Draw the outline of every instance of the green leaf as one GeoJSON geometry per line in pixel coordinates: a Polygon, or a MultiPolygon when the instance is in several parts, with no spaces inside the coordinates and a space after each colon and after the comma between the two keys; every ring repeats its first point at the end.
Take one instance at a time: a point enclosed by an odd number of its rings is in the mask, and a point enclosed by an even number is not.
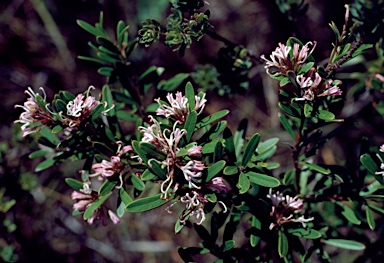
{"type": "Polygon", "coordinates": [[[204,196],[209,202],[216,203],[217,201],[217,197],[215,193],[207,193],[209,194],[205,194],[204,196]]]}
{"type": "Polygon", "coordinates": [[[77,180],[70,178],[66,178],[65,181],[69,186],[78,191],[81,191],[79,190],[83,189],[83,183],[77,180]]]}
{"type": "Polygon", "coordinates": [[[289,121],[283,114],[279,113],[278,114],[279,119],[282,124],[284,128],[293,139],[293,140],[297,140],[296,139],[295,133],[290,122],[289,121]]]}
{"type": "Polygon", "coordinates": [[[141,179],[139,178],[138,178],[134,173],[131,177],[132,182],[135,188],[140,191],[143,191],[145,187],[145,185],[141,179]]]}
{"type": "Polygon", "coordinates": [[[152,173],[151,173],[149,169],[146,169],[141,176],[141,180],[144,181],[152,180],[152,179],[156,177],[156,175],[155,175],[152,173]]]}
{"type": "Polygon", "coordinates": [[[239,190],[240,194],[244,194],[245,193],[249,190],[250,186],[250,183],[248,178],[244,173],[240,173],[239,180],[238,179],[238,184],[236,185],[239,190]]]}
{"type": "Polygon", "coordinates": [[[163,205],[171,200],[171,198],[164,200],[160,198],[161,194],[156,194],[158,195],[150,196],[148,197],[135,200],[129,204],[127,205],[126,210],[133,213],[147,211],[158,207],[163,205]]]}
{"type": "Polygon", "coordinates": [[[250,171],[245,173],[248,177],[251,182],[265,187],[276,187],[280,185],[280,181],[277,179],[273,177],[263,174],[250,171]]]}
{"type": "Polygon", "coordinates": [[[283,180],[283,184],[286,185],[290,185],[294,184],[295,180],[295,171],[291,170],[287,171],[284,175],[283,180]]]}
{"type": "Polygon", "coordinates": [[[301,66],[298,72],[298,75],[301,75],[306,73],[314,66],[314,62],[309,62],[301,66]]]}
{"type": "Polygon", "coordinates": [[[286,256],[288,252],[289,245],[288,244],[288,240],[285,234],[280,230],[279,229],[278,236],[278,252],[280,257],[282,258],[286,257],[286,256]]]}
{"type": "Polygon", "coordinates": [[[91,116],[92,121],[96,120],[102,113],[104,110],[104,105],[101,103],[99,104],[93,109],[91,115],[92,113],[92,118],[91,116]]]}
{"type": "Polygon", "coordinates": [[[114,70],[114,68],[110,67],[100,67],[97,71],[100,75],[107,76],[107,77],[111,76],[114,70]]]}
{"type": "Polygon", "coordinates": [[[354,224],[359,225],[361,224],[361,222],[356,216],[355,212],[349,207],[345,205],[341,202],[336,202],[336,204],[343,208],[342,215],[350,222],[354,224]]]}
{"type": "Polygon", "coordinates": [[[58,133],[63,129],[61,125],[57,125],[52,129],[52,133],[56,134],[57,133],[58,133]]]}
{"type": "Polygon", "coordinates": [[[223,110],[218,112],[217,112],[211,115],[206,117],[202,120],[196,124],[195,130],[197,130],[206,126],[222,118],[228,114],[230,112],[227,110],[223,110]]]}
{"type": "Polygon", "coordinates": [[[259,144],[257,148],[257,153],[260,155],[270,150],[271,149],[278,143],[279,139],[280,138],[272,138],[260,143],[259,144]]]}
{"type": "Polygon", "coordinates": [[[227,240],[223,245],[222,250],[223,252],[227,251],[231,249],[235,246],[235,241],[233,240],[227,240]]]}
{"type": "Polygon", "coordinates": [[[140,148],[147,157],[148,159],[153,158],[157,160],[165,160],[167,156],[166,157],[166,153],[165,153],[152,144],[145,142],[140,142],[140,148]]]}
{"type": "Polygon", "coordinates": [[[305,103],[304,106],[304,114],[306,118],[311,117],[311,116],[313,109],[312,105],[308,104],[310,103],[305,103]]]}
{"type": "MultiPolygon", "coordinates": [[[[261,223],[259,219],[257,217],[253,216],[252,217],[251,226],[257,230],[261,230],[261,223]]],[[[256,235],[252,234],[250,236],[250,243],[252,247],[254,247],[259,243],[260,239],[260,237],[256,235]]]]}
{"type": "Polygon", "coordinates": [[[119,195],[121,199],[124,203],[126,205],[127,205],[133,201],[132,199],[124,189],[122,186],[119,191],[119,195]]]}
{"type": "Polygon", "coordinates": [[[218,174],[222,171],[225,166],[226,162],[223,160],[221,160],[215,163],[211,166],[208,168],[207,175],[208,173],[207,177],[206,182],[208,182],[212,179],[218,174]]]}
{"type": "Polygon", "coordinates": [[[369,206],[366,206],[366,216],[367,222],[371,230],[374,230],[376,224],[375,223],[374,215],[373,212],[369,206]]]}
{"type": "Polygon", "coordinates": [[[225,147],[228,152],[229,157],[232,162],[235,163],[237,159],[235,153],[235,147],[233,138],[232,133],[229,128],[225,128],[223,133],[223,137],[225,141],[225,147]]]}
{"type": "Polygon", "coordinates": [[[105,36],[105,32],[102,31],[93,26],[86,22],[81,20],[77,20],[77,24],[82,28],[88,32],[96,36],[105,36]]]}
{"type": "Polygon", "coordinates": [[[111,181],[107,179],[102,185],[99,189],[98,193],[102,196],[112,191],[115,187],[117,185],[118,181],[111,181]]]}
{"type": "Polygon", "coordinates": [[[193,86],[192,86],[191,82],[188,82],[185,87],[185,95],[188,100],[189,108],[191,112],[194,110],[195,106],[195,95],[193,86]]]}
{"type": "Polygon", "coordinates": [[[98,63],[103,65],[106,63],[103,60],[95,58],[83,56],[78,56],[77,58],[81,60],[82,60],[98,63]]]}
{"type": "Polygon", "coordinates": [[[326,121],[330,121],[335,119],[335,115],[332,113],[326,110],[319,110],[317,116],[320,119],[322,119],[326,121]]]}
{"type": "Polygon", "coordinates": [[[52,132],[47,126],[43,126],[45,127],[39,131],[40,135],[44,137],[53,144],[57,145],[61,142],[59,138],[54,134],[52,132]]]}
{"type": "Polygon", "coordinates": [[[101,52],[97,52],[97,56],[102,60],[106,62],[114,64],[115,63],[119,60],[117,59],[112,57],[107,54],[101,52]]]}
{"type": "Polygon", "coordinates": [[[304,162],[303,161],[298,163],[307,167],[311,170],[319,172],[326,175],[330,174],[330,171],[316,164],[304,162]]]}
{"type": "Polygon", "coordinates": [[[139,118],[138,115],[136,115],[126,111],[118,110],[120,111],[116,111],[116,117],[120,120],[130,121],[135,122],[139,118]]]}
{"type": "Polygon", "coordinates": [[[247,119],[243,119],[239,124],[238,128],[234,135],[233,142],[234,140],[235,149],[235,153],[237,159],[239,157],[244,145],[245,138],[248,125],[248,121],[247,119]]]}
{"type": "Polygon", "coordinates": [[[50,153],[52,153],[52,150],[44,150],[40,149],[42,150],[38,150],[28,155],[30,156],[27,156],[31,159],[38,158],[42,157],[50,153]]]}
{"type": "Polygon", "coordinates": [[[189,74],[185,73],[180,73],[170,79],[165,81],[165,80],[160,81],[160,82],[157,87],[158,89],[170,92],[174,90],[184,82],[189,76],[189,74]]]}
{"type": "Polygon", "coordinates": [[[368,204],[369,207],[379,213],[383,214],[384,216],[384,209],[381,208],[373,205],[372,204],[368,204]]]}
{"type": "Polygon", "coordinates": [[[58,152],[56,155],[51,158],[45,160],[36,166],[35,171],[35,172],[39,172],[48,168],[52,166],[61,162],[61,161],[63,161],[56,157],[58,157],[64,153],[62,152],[58,152]]]}
{"type": "Polygon", "coordinates": [[[290,79],[287,77],[285,77],[281,79],[279,84],[280,86],[281,87],[282,87],[290,83],[290,79]]]}
{"type": "Polygon", "coordinates": [[[239,171],[238,167],[236,166],[227,166],[226,168],[225,166],[223,173],[226,175],[233,175],[238,173],[239,171]]]}
{"type": "Polygon", "coordinates": [[[317,239],[321,237],[321,233],[313,229],[309,229],[300,228],[296,229],[288,229],[288,233],[301,237],[308,239],[317,239]]]}
{"type": "Polygon", "coordinates": [[[366,248],[365,245],[359,242],[350,240],[340,239],[326,239],[328,240],[323,240],[323,243],[336,247],[351,250],[359,250],[357,251],[363,250],[366,248]]]}
{"type": "Polygon", "coordinates": [[[197,115],[196,111],[192,110],[188,115],[184,125],[184,129],[188,132],[186,134],[186,138],[187,142],[189,142],[192,136],[195,129],[195,127],[197,119],[197,115]]]}
{"type": "Polygon", "coordinates": [[[96,210],[108,199],[112,193],[113,192],[109,192],[109,193],[103,196],[101,196],[86,209],[83,215],[84,220],[86,220],[90,218],[94,214],[95,210],[96,210]]]}
{"type": "Polygon", "coordinates": [[[370,155],[367,154],[363,154],[360,158],[360,160],[362,164],[370,173],[375,174],[378,170],[379,168],[373,160],[370,155]]]}
{"type": "Polygon", "coordinates": [[[287,114],[293,117],[299,118],[300,117],[300,113],[294,108],[289,105],[287,105],[283,103],[279,102],[278,105],[280,108],[282,110],[287,114]]]}
{"type": "Polygon", "coordinates": [[[185,225],[185,222],[183,223],[180,222],[180,218],[178,218],[175,224],[174,229],[175,234],[179,233],[185,225]]]}
{"type": "Polygon", "coordinates": [[[245,148],[242,160],[242,166],[245,167],[246,167],[248,163],[251,159],[256,149],[259,144],[260,140],[260,134],[256,133],[251,138],[245,148]]]}

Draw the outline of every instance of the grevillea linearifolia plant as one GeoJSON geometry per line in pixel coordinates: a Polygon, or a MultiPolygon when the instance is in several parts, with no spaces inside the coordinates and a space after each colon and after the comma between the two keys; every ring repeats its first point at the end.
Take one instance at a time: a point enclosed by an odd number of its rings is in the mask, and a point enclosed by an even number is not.
{"type": "MultiPolygon", "coordinates": [[[[379,231],[376,222],[382,224],[383,212],[382,203],[384,184],[384,146],[373,145],[370,150],[359,153],[359,163],[353,171],[344,163],[333,165],[322,164],[317,154],[328,141],[344,130],[343,118],[336,118],[347,92],[345,85],[335,74],[335,70],[361,56],[363,52],[376,46],[379,58],[383,59],[382,42],[376,32],[384,32],[382,20],[369,17],[373,7],[383,10],[382,0],[375,4],[357,0],[345,7],[345,22],[341,33],[334,23],[329,24],[337,37],[327,63],[315,59],[316,39],[303,43],[293,36],[284,43],[279,43],[273,52],[257,57],[249,50],[217,34],[209,19],[210,11],[198,12],[204,7],[205,1],[172,1],[172,8],[166,26],[151,18],[144,21],[135,38],[128,38],[128,26],[122,21],[117,23],[116,39],[110,38],[103,26],[103,15],[95,26],[79,20],[78,25],[96,37],[96,42],[90,46],[97,51],[97,58],[80,56],[79,58],[101,64],[98,72],[108,79],[97,97],[93,85],[77,96],[62,90],[49,101],[42,87],[39,93],[32,88],[25,90],[28,97],[24,105],[15,105],[23,110],[16,123],[21,123],[22,137],[31,136],[47,147],[32,153],[33,158],[47,157],[34,170],[39,172],[59,163],[75,160],[84,160],[83,169],[64,181],[72,188],[73,215],[80,216],[90,224],[128,223],[122,219],[125,213],[139,213],[154,209],[166,209],[175,223],[175,234],[193,225],[202,242],[194,247],[177,247],[181,258],[186,262],[193,262],[196,255],[210,253],[221,262],[309,262],[317,257],[322,262],[330,261],[326,246],[363,251],[369,243],[351,238],[328,218],[336,219],[356,234],[368,229],[379,231]],[[243,120],[235,132],[227,127],[226,115],[231,114],[227,109],[209,113],[210,94],[230,95],[248,87],[248,71],[262,61],[266,74],[279,82],[279,117],[282,126],[290,136],[288,158],[292,166],[284,167],[274,160],[275,153],[282,144],[279,138],[264,139],[259,133],[247,135],[247,121],[243,120]],[[206,36],[222,42],[227,46],[219,51],[220,66],[201,66],[191,74],[181,73],[167,80],[159,81],[165,68],[151,66],[139,76],[130,76],[130,55],[137,47],[144,48],[163,43],[183,56],[189,47],[206,36]],[[120,122],[134,122],[136,129],[128,132],[121,127],[120,122]],[[153,96],[153,86],[161,94],[148,105],[146,96],[153,96]],[[235,234],[241,223],[246,229],[240,242],[235,234]],[[114,199],[117,206],[112,206],[108,200],[114,199]]],[[[275,1],[291,21],[294,14],[305,13],[306,8],[302,1],[275,1]]],[[[370,89],[383,90],[382,67],[365,77],[370,89]]]]}

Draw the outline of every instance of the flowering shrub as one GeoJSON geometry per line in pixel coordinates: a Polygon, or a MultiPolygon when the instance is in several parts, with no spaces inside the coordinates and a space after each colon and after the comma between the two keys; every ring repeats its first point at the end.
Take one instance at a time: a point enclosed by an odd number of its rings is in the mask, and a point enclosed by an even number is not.
{"type": "MultiPolygon", "coordinates": [[[[230,111],[222,110],[209,114],[205,111],[210,102],[208,94],[218,88],[220,95],[233,93],[237,87],[247,88],[245,78],[256,59],[248,50],[218,35],[209,21],[209,11],[197,13],[204,5],[203,1],[172,1],[172,12],[165,27],[153,19],[147,19],[138,32],[138,38],[128,39],[128,28],[122,20],[117,24],[116,39],[111,39],[103,27],[102,14],[96,26],[78,20],[79,26],[96,37],[96,43],[91,45],[97,52],[97,58],[79,57],[100,64],[99,73],[107,77],[107,83],[103,86],[99,97],[91,96],[92,85],[87,91],[76,96],[67,91],[60,91],[49,103],[42,87],[42,96],[29,87],[25,93],[30,96],[24,104],[15,106],[24,110],[14,123],[21,123],[22,137],[35,133],[49,150],[38,150],[31,155],[35,158],[48,157],[34,169],[39,172],[59,163],[72,160],[84,160],[83,170],[65,181],[72,189],[73,215],[80,216],[90,224],[107,224],[109,219],[115,224],[120,223],[125,213],[139,213],[154,209],[164,209],[172,214],[175,204],[182,205],[183,211],[174,218],[176,234],[193,224],[202,241],[198,247],[179,247],[178,251],[183,261],[192,262],[195,255],[211,253],[220,262],[269,262],[280,259],[286,262],[308,262],[317,255],[320,261],[330,261],[325,245],[352,250],[364,250],[368,244],[358,239],[351,240],[343,236],[327,218],[330,213],[351,228],[374,230],[384,211],[381,204],[384,179],[383,146],[361,153],[359,160],[361,165],[352,172],[348,167],[318,164],[315,157],[319,149],[343,129],[339,127],[323,135],[322,128],[345,120],[336,118],[338,104],[345,93],[342,81],[336,79],[334,71],[375,45],[382,52],[381,42],[373,31],[367,33],[364,17],[358,17],[359,0],[351,6],[346,5],[345,24],[341,33],[331,22],[336,38],[327,66],[315,60],[314,53],[317,41],[304,43],[293,37],[278,45],[271,55],[261,55],[259,61],[263,61],[266,72],[270,77],[279,81],[280,115],[281,124],[293,141],[288,158],[292,158],[292,168],[282,167],[273,158],[277,150],[279,138],[261,139],[262,135],[256,133],[248,137],[245,122],[240,122],[238,130],[232,133],[225,120],[230,111]],[[204,67],[190,75],[180,73],[170,79],[157,82],[165,69],[153,65],[134,80],[129,75],[129,57],[139,43],[147,47],[162,42],[183,56],[189,47],[206,35],[225,43],[226,47],[219,52],[225,59],[213,74],[217,79],[202,87],[204,67]],[[161,95],[147,106],[149,90],[156,85],[161,95]],[[242,234],[243,241],[236,242],[235,233],[239,224],[246,224],[248,230],[242,234]],[[120,126],[123,121],[135,122],[134,132],[128,132],[120,126]],[[358,22],[349,27],[351,14],[358,22]],[[116,201],[116,207],[111,207],[107,199],[116,201]],[[232,75],[225,76],[227,65],[232,75]],[[277,175],[276,169],[285,170],[277,175]],[[211,88],[212,82],[219,86],[211,88]],[[323,206],[331,207],[326,212],[323,206]],[[148,188],[153,189],[148,196],[148,188]]],[[[285,12],[303,8],[296,3],[279,8],[285,12]]],[[[369,80],[383,83],[382,74],[374,73],[369,80]]],[[[383,30],[382,21],[377,21],[377,30],[383,30]]]]}

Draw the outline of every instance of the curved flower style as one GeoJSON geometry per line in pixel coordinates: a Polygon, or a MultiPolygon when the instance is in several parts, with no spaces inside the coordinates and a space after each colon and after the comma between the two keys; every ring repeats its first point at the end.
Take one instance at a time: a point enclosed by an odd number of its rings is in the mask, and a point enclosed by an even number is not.
{"type": "Polygon", "coordinates": [[[297,217],[299,218],[294,218],[294,215],[299,213],[304,210],[304,205],[302,200],[298,196],[292,197],[287,195],[284,197],[282,193],[277,192],[273,194],[271,188],[267,196],[272,202],[272,211],[269,213],[275,222],[270,224],[269,229],[272,230],[276,226],[280,226],[286,223],[294,222],[301,223],[305,228],[305,222],[313,221],[314,217],[306,218],[303,216],[297,217]]]}
{"type": "MultiPolygon", "coordinates": [[[[191,216],[195,216],[198,221],[197,224],[200,225],[204,222],[206,218],[204,210],[204,206],[208,201],[202,194],[196,191],[192,191],[192,192],[186,194],[180,198],[180,201],[186,205],[186,209],[185,211],[180,218],[180,222],[183,223],[191,216]]],[[[223,212],[226,213],[227,209],[226,205],[222,202],[218,201],[223,207],[224,208],[223,212]]]]}
{"type": "Polygon", "coordinates": [[[46,101],[46,95],[44,89],[40,88],[44,96],[43,98],[39,93],[35,93],[30,87],[24,92],[30,96],[24,104],[25,105],[15,105],[15,108],[19,107],[25,110],[20,115],[19,120],[16,120],[15,123],[22,123],[22,136],[24,137],[39,130],[44,126],[47,125],[53,121],[52,112],[48,108],[49,104],[46,101]],[[42,123],[39,126],[38,123],[42,123]],[[37,125],[31,125],[35,123],[37,125]]]}
{"type": "Polygon", "coordinates": [[[292,47],[279,43],[277,48],[272,53],[270,56],[270,60],[266,59],[265,55],[261,55],[261,59],[267,62],[264,67],[269,75],[280,76],[287,76],[287,72],[290,70],[294,72],[298,72],[301,66],[303,65],[314,50],[316,46],[316,41],[312,42],[309,42],[302,46],[300,50],[300,44],[295,43],[293,47],[293,52],[290,53],[292,47]]]}
{"type": "MultiPolygon", "coordinates": [[[[379,159],[381,161],[380,168],[383,171],[378,171],[374,173],[377,175],[384,175],[384,161],[379,154],[376,154],[376,155],[379,159]]],[[[380,152],[384,152],[384,144],[380,146],[379,149],[380,152]]]]}
{"type": "MultiPolygon", "coordinates": [[[[183,96],[181,92],[177,92],[174,99],[173,94],[168,93],[166,97],[170,105],[162,104],[159,98],[155,100],[160,106],[156,111],[156,115],[162,115],[168,118],[171,116],[175,118],[181,125],[185,122],[187,117],[189,113],[189,108],[188,99],[184,96],[183,96]]],[[[195,97],[196,102],[194,110],[196,110],[199,115],[202,112],[205,106],[206,99],[205,98],[205,92],[202,97],[196,96],[195,97]]]]}

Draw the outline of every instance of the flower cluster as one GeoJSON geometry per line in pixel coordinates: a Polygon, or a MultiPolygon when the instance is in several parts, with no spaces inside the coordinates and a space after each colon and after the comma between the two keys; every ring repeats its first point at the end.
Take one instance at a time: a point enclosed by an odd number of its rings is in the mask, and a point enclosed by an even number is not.
{"type": "MultiPolygon", "coordinates": [[[[171,116],[173,117],[182,124],[186,121],[186,117],[188,116],[189,112],[189,108],[188,99],[184,96],[183,96],[181,92],[177,92],[174,99],[173,94],[169,93],[166,97],[170,105],[167,105],[161,102],[159,98],[155,100],[159,103],[159,107],[156,111],[156,114],[165,116],[167,118],[171,116]]],[[[196,103],[194,109],[199,115],[203,111],[206,101],[205,96],[205,92],[202,97],[195,96],[196,103]]]]}
{"type": "Polygon", "coordinates": [[[266,68],[267,73],[276,76],[287,76],[288,71],[298,72],[301,67],[302,67],[314,50],[316,46],[316,41],[312,42],[309,42],[301,47],[301,50],[299,44],[295,43],[293,47],[293,52],[290,52],[292,48],[281,43],[277,44],[279,45],[276,49],[270,56],[270,60],[266,59],[264,55],[261,55],[261,58],[266,61],[265,70],[266,68]]]}
{"type": "Polygon", "coordinates": [[[312,101],[319,97],[340,95],[343,93],[338,86],[342,83],[340,80],[323,79],[314,67],[312,62],[307,63],[308,58],[310,57],[316,46],[316,41],[312,42],[309,42],[301,47],[298,43],[294,43],[292,51],[292,47],[279,43],[279,46],[275,49],[270,56],[270,60],[266,59],[264,55],[260,57],[266,61],[265,69],[268,74],[274,77],[288,77],[288,72],[290,71],[294,73],[296,77],[296,81],[295,85],[299,86],[301,91],[301,97],[297,100],[305,100],[312,101]],[[306,68],[302,67],[306,64],[306,68]]]}
{"type": "Polygon", "coordinates": [[[304,207],[303,201],[298,196],[292,197],[287,194],[284,198],[283,194],[277,191],[276,193],[272,194],[272,190],[271,188],[267,196],[272,202],[272,210],[270,213],[270,215],[275,222],[270,224],[269,229],[273,229],[276,226],[280,226],[286,223],[294,222],[298,223],[302,223],[303,227],[306,227],[305,222],[313,221],[313,217],[309,218],[305,218],[303,215],[299,217],[295,217],[295,215],[303,211],[304,207]]]}
{"type": "MultiPolygon", "coordinates": [[[[156,159],[152,158],[148,162],[149,167],[154,162],[160,163],[167,168],[166,178],[161,183],[160,191],[162,199],[168,199],[174,194],[178,195],[181,203],[185,204],[186,208],[180,219],[181,223],[185,222],[190,216],[195,216],[200,225],[205,219],[204,206],[208,201],[204,194],[214,191],[220,192],[228,190],[222,179],[223,178],[214,178],[209,182],[205,183],[202,179],[203,174],[206,167],[202,159],[202,147],[192,143],[185,145],[181,145],[181,141],[185,144],[187,130],[180,126],[184,124],[190,112],[190,106],[188,100],[181,92],[177,92],[175,97],[170,92],[167,96],[168,104],[157,99],[160,108],[155,112],[159,115],[165,116],[168,120],[168,124],[163,124],[155,119],[153,116],[149,116],[149,125],[145,127],[140,125],[139,130],[143,135],[141,142],[151,144],[164,154],[164,158],[156,159]],[[183,152],[180,151],[183,147],[183,152]]],[[[195,95],[195,105],[193,109],[199,114],[203,111],[206,102],[205,97],[205,93],[200,97],[195,95]]],[[[219,201],[224,206],[226,211],[225,204],[219,201]]]]}
{"type": "Polygon", "coordinates": [[[306,75],[299,75],[295,78],[298,84],[302,91],[302,99],[304,100],[313,101],[316,97],[333,96],[342,95],[342,92],[338,86],[341,84],[341,81],[337,80],[334,81],[330,79],[326,80],[324,79],[317,73],[315,68],[311,68],[306,75]]]}
{"type": "MultiPolygon", "coordinates": [[[[90,90],[95,88],[91,85],[85,95],[80,93],[72,100],[66,102],[65,107],[66,111],[64,113],[62,108],[58,108],[56,101],[53,103],[56,113],[50,108],[50,104],[46,102],[46,95],[44,89],[41,88],[44,98],[39,94],[34,92],[30,87],[24,92],[30,96],[24,104],[25,105],[17,105],[14,107],[20,107],[25,111],[20,114],[19,120],[16,120],[15,123],[23,123],[22,128],[21,126],[23,138],[27,135],[40,130],[45,126],[47,126],[51,128],[57,125],[60,125],[68,131],[72,131],[76,127],[77,127],[90,116],[95,107],[101,103],[92,96],[90,96],[90,90]]],[[[114,107],[112,104],[112,108],[107,109],[105,105],[103,113],[106,113],[114,107]]],[[[63,99],[59,99],[60,103],[58,104],[64,103],[63,99]]]]}
{"type": "Polygon", "coordinates": [[[15,105],[15,108],[20,107],[25,111],[20,114],[19,120],[16,120],[15,123],[21,123],[23,124],[21,128],[22,132],[22,136],[24,137],[39,130],[44,126],[50,124],[54,119],[52,116],[52,112],[48,108],[49,104],[46,101],[46,95],[44,89],[40,88],[44,96],[43,98],[39,93],[35,93],[30,87],[24,92],[30,96],[24,104],[25,105],[15,105]]]}
{"type": "Polygon", "coordinates": [[[119,144],[118,145],[118,148],[116,154],[116,156],[111,156],[110,161],[104,160],[102,160],[101,163],[96,163],[92,165],[92,169],[96,172],[93,174],[88,176],[94,177],[92,176],[100,176],[102,177],[98,178],[102,180],[115,174],[121,174],[125,167],[125,164],[122,162],[121,157],[125,154],[133,150],[132,146],[128,145],[129,146],[123,146],[123,142],[119,141],[115,143],[119,144]]]}
{"type": "Polygon", "coordinates": [[[90,96],[90,90],[95,88],[92,86],[90,86],[85,97],[83,94],[78,94],[74,100],[69,102],[67,105],[67,110],[66,115],[69,117],[65,118],[68,120],[68,125],[70,128],[79,126],[81,122],[85,120],[91,113],[94,108],[99,104],[100,104],[100,101],[97,101],[94,97],[90,96]]]}
{"type": "MultiPolygon", "coordinates": [[[[72,191],[71,198],[77,202],[73,205],[73,209],[82,213],[89,207],[99,199],[99,195],[90,188],[90,182],[84,182],[84,188],[78,191],[72,191]]],[[[88,224],[93,224],[96,219],[101,219],[103,225],[106,225],[106,208],[104,204],[99,207],[93,211],[92,215],[87,219],[88,224]]],[[[107,210],[108,216],[114,224],[118,224],[121,220],[111,210],[107,210]]]]}

